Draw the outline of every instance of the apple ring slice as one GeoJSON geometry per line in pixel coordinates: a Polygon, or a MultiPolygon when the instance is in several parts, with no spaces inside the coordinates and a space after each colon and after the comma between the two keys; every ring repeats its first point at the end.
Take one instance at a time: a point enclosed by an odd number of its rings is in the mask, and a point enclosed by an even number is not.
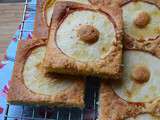
{"type": "Polygon", "coordinates": [[[159,87],[160,81],[160,69],[159,71],[160,62],[159,58],[156,57],[148,53],[139,51],[130,50],[124,52],[124,68],[123,77],[120,84],[113,84],[113,88],[114,90],[119,96],[127,101],[134,102],[148,102],[153,100],[158,97],[160,97],[160,85],[159,87]]]}
{"type": "Polygon", "coordinates": [[[135,2],[131,0],[130,2],[124,4],[122,8],[123,10],[124,26],[126,34],[127,34],[134,39],[139,40],[144,39],[142,40],[154,39],[158,36],[160,36],[160,6],[147,2],[141,1],[137,1],[135,2]]]}
{"type": "Polygon", "coordinates": [[[121,5],[123,10],[123,14],[124,26],[125,35],[124,40],[125,38],[124,47],[127,49],[136,49],[145,51],[155,54],[159,57],[160,57],[160,15],[160,1],[158,0],[123,0],[123,1],[121,5]]]}

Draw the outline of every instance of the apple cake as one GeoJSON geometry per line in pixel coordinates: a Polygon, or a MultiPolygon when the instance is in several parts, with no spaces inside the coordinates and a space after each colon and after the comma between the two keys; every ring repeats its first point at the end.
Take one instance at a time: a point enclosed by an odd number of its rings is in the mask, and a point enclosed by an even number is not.
{"type": "Polygon", "coordinates": [[[63,75],[59,75],[54,73],[49,73],[45,74],[43,68],[42,62],[46,51],[46,40],[38,40],[33,38],[33,40],[21,41],[20,42],[18,48],[15,64],[9,91],[8,96],[8,101],[9,103],[18,104],[28,104],[45,105],[58,106],[79,107],[81,108],[84,107],[84,102],[85,80],[82,79],[84,78],[79,77],[75,77],[63,75]]]}
{"type": "Polygon", "coordinates": [[[99,8],[92,5],[82,4],[74,2],[70,2],[66,1],[64,2],[60,1],[62,2],[57,2],[54,8],[50,32],[45,58],[43,63],[48,73],[49,72],[53,72],[65,74],[78,75],[89,75],[115,79],[119,78],[121,72],[122,46],[121,39],[122,41],[123,27],[122,16],[122,12],[120,8],[116,6],[116,8],[112,6],[113,7],[103,7],[99,8]]]}

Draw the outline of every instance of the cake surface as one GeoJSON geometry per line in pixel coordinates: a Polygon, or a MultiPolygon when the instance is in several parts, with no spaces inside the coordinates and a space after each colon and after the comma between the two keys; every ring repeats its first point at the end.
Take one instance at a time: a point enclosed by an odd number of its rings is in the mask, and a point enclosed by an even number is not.
{"type": "Polygon", "coordinates": [[[116,94],[114,90],[111,86],[113,85],[104,81],[101,85],[99,95],[99,101],[98,116],[97,120],[159,120],[160,118],[159,109],[160,111],[160,98],[155,98],[151,101],[147,102],[133,102],[127,101],[116,94]]]}
{"type": "Polygon", "coordinates": [[[83,78],[77,77],[77,78],[70,76],[61,75],[53,74],[44,74],[43,70],[42,61],[43,61],[46,50],[46,40],[36,40],[32,39],[34,40],[28,40],[25,42],[20,41],[17,53],[15,65],[13,73],[8,96],[8,101],[9,103],[20,104],[28,104],[45,105],[58,106],[79,107],[84,107],[84,101],[85,81],[81,79],[83,78]]]}
{"type": "Polygon", "coordinates": [[[151,53],[156,55],[156,56],[160,57],[160,51],[159,47],[160,41],[160,1],[158,0],[138,0],[136,1],[132,0],[126,1],[128,0],[123,0],[122,5],[123,12],[124,26],[124,30],[125,34],[124,39],[124,47],[128,49],[142,50],[144,51],[151,52],[151,53]],[[132,14],[132,16],[129,15],[132,14]]]}
{"type": "Polygon", "coordinates": [[[91,5],[82,4],[74,2],[70,2],[66,1],[64,2],[56,2],[55,8],[53,12],[53,15],[50,32],[46,55],[44,60],[44,64],[49,72],[54,72],[66,74],[83,75],[91,75],[105,77],[109,77],[116,78],[120,76],[121,66],[120,68],[122,53],[122,46],[121,42],[122,38],[122,25],[121,10],[119,7],[115,12],[112,7],[108,8],[102,7],[101,9],[91,5]]]}
{"type": "Polygon", "coordinates": [[[33,35],[38,38],[41,39],[47,39],[48,37],[49,32],[49,28],[51,23],[52,16],[55,3],[59,1],[71,1],[84,4],[89,4],[91,3],[87,0],[37,0],[36,16],[35,19],[34,30],[33,35]]]}
{"type": "Polygon", "coordinates": [[[89,4],[89,1],[87,0],[47,0],[46,2],[45,0],[44,7],[45,8],[44,11],[45,12],[44,15],[45,16],[48,26],[50,26],[53,12],[54,6],[57,1],[69,1],[76,2],[84,4],[89,4]]]}
{"type": "Polygon", "coordinates": [[[127,34],[134,39],[138,40],[142,39],[144,40],[153,39],[157,37],[160,33],[159,29],[160,25],[159,20],[160,22],[160,10],[156,5],[145,2],[139,1],[137,2],[131,2],[127,4],[122,7],[124,12],[123,14],[125,29],[126,34],[127,34]],[[129,15],[132,14],[132,16],[129,15]]]}

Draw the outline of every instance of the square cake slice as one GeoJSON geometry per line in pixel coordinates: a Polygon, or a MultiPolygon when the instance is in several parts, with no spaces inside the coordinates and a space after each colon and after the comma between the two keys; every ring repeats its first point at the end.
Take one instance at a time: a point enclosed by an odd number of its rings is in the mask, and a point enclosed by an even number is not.
{"type": "Polygon", "coordinates": [[[160,98],[157,98],[152,101],[146,102],[135,102],[127,101],[127,100],[120,97],[118,95],[111,86],[113,86],[109,83],[105,82],[104,81],[101,85],[99,93],[99,100],[98,115],[97,120],[158,120],[160,119],[159,112],[160,106],[159,108],[160,102],[160,98]]]}
{"type": "Polygon", "coordinates": [[[59,106],[80,107],[84,107],[84,98],[85,84],[85,80],[82,80],[82,78],[62,75],[52,74],[44,74],[43,70],[43,66],[41,64],[43,60],[46,50],[46,40],[40,40],[35,39],[31,40],[27,40],[26,42],[20,41],[17,53],[16,60],[13,73],[9,91],[8,96],[8,101],[9,103],[18,104],[29,104],[44,105],[59,106]]]}
{"type": "Polygon", "coordinates": [[[123,34],[122,27],[122,22],[121,9],[118,7],[108,6],[107,8],[102,6],[101,7],[89,5],[82,4],[73,2],[69,2],[65,1],[65,2],[56,2],[54,9],[53,14],[50,32],[45,58],[43,63],[45,67],[48,72],[53,72],[65,74],[78,75],[86,75],[115,78],[115,79],[119,77],[121,72],[122,46],[122,32],[123,34]]]}
{"type": "Polygon", "coordinates": [[[154,55],[151,54],[151,53],[138,50],[139,51],[133,50],[125,50],[123,56],[124,54],[123,64],[124,62],[124,69],[122,78],[118,81],[114,82],[113,81],[109,83],[105,82],[101,83],[101,86],[99,94],[99,114],[98,116],[99,120],[159,120],[160,118],[160,85],[159,87],[160,81],[160,76],[159,71],[160,61],[158,57],[154,55]]]}

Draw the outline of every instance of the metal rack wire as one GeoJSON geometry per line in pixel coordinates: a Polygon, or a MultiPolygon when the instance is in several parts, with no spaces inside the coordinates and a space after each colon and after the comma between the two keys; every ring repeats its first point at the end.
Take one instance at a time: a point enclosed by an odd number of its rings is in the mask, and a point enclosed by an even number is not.
{"type": "MultiPolygon", "coordinates": [[[[13,105],[7,104],[7,107],[5,115],[5,120],[95,120],[97,115],[97,104],[98,96],[99,82],[100,81],[95,78],[93,78],[89,77],[86,83],[85,101],[85,107],[84,109],[74,108],[59,108],[53,107],[55,108],[51,108],[44,106],[37,106],[19,105],[13,105]]],[[[36,14],[36,4],[31,3],[26,0],[23,15],[23,19],[20,27],[20,31],[18,39],[19,40],[23,39],[24,35],[25,33],[25,35],[33,31],[31,30],[27,30],[25,27],[25,23],[28,22],[31,24],[35,23],[34,22],[33,20],[27,20],[26,17],[27,13],[36,14]]],[[[14,61],[14,59],[11,59],[11,61],[14,61]]]]}

